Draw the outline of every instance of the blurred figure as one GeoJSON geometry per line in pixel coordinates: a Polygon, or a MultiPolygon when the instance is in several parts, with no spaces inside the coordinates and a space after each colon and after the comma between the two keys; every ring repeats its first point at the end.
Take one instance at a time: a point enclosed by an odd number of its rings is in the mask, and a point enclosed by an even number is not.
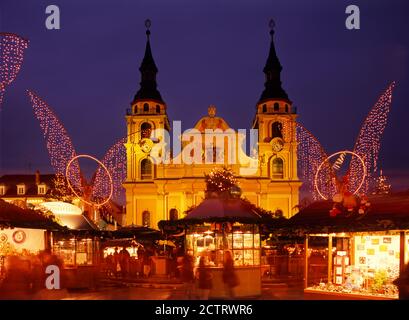
{"type": "Polygon", "coordinates": [[[120,264],[122,276],[124,279],[128,274],[129,272],[130,256],[129,252],[127,251],[125,247],[123,247],[123,248],[120,252],[120,264]]]}
{"type": "Polygon", "coordinates": [[[234,261],[232,257],[232,255],[230,251],[225,251],[224,267],[222,276],[226,291],[227,296],[231,299],[235,299],[235,293],[234,288],[238,286],[239,284],[239,280],[237,274],[235,273],[234,266],[234,261]]]}
{"type": "Polygon", "coordinates": [[[399,278],[395,279],[393,283],[393,284],[397,286],[399,291],[399,299],[402,300],[409,300],[409,264],[407,264],[400,274],[399,278]]]}
{"type": "Polygon", "coordinates": [[[150,276],[151,272],[151,266],[152,260],[150,255],[149,252],[145,251],[143,258],[143,274],[145,278],[148,278],[150,276]]]}
{"type": "Polygon", "coordinates": [[[180,277],[184,285],[185,296],[186,296],[188,300],[192,299],[192,295],[194,286],[194,282],[193,263],[193,257],[187,254],[183,257],[182,264],[180,270],[180,277]]]}
{"type": "Polygon", "coordinates": [[[13,300],[25,300],[31,298],[30,294],[31,288],[30,269],[28,265],[23,262],[18,256],[7,256],[5,263],[5,277],[0,286],[0,299],[13,300]]]}
{"type": "Polygon", "coordinates": [[[115,275],[115,266],[114,257],[112,253],[106,257],[107,272],[107,276],[110,277],[115,275]]]}
{"type": "Polygon", "coordinates": [[[121,270],[120,261],[120,255],[117,247],[115,247],[114,256],[113,254],[114,259],[115,269],[115,273],[116,277],[119,277],[120,275],[121,270]]]}
{"type": "Polygon", "coordinates": [[[196,276],[198,280],[199,298],[201,300],[208,300],[210,291],[212,288],[212,275],[208,267],[206,267],[205,258],[204,256],[201,256],[199,261],[199,265],[196,272],[196,276]]]}

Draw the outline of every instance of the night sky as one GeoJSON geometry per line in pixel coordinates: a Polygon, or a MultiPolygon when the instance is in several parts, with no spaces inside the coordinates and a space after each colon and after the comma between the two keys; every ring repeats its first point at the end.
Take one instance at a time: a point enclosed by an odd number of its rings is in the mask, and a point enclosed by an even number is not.
{"type": "MultiPolygon", "coordinates": [[[[52,1],[0,0],[0,31],[16,33],[30,40],[23,67],[18,77],[7,89],[0,115],[0,174],[15,173],[52,172],[42,134],[25,91],[31,88],[54,109],[71,136],[78,153],[87,153],[102,158],[106,150],[126,133],[125,112],[138,88],[140,79],[139,68],[144,52],[146,38],[144,23],[146,18],[152,19],[151,42],[154,58],[159,69],[158,80],[159,89],[167,105],[170,120],[181,120],[184,129],[192,127],[199,118],[207,114],[208,105],[215,104],[218,112],[233,128],[250,128],[255,112],[255,106],[263,89],[264,76],[262,71],[267,57],[270,39],[268,25],[269,18],[274,18],[276,22],[275,42],[278,55],[283,66],[282,79],[284,88],[298,110],[300,122],[316,135],[328,153],[346,149],[352,149],[365,116],[391,81],[397,81],[389,122],[383,137],[380,155],[380,164],[395,189],[409,188],[409,110],[408,106],[409,96],[409,4],[408,0],[334,1],[296,0],[270,1],[230,0],[171,0],[52,1]],[[61,12],[61,30],[46,30],[45,25],[45,7],[51,4],[59,5],[61,12]],[[350,4],[359,5],[361,12],[361,30],[347,30],[345,26],[345,8],[350,4]]],[[[83,167],[95,164],[84,162],[83,167]]]]}

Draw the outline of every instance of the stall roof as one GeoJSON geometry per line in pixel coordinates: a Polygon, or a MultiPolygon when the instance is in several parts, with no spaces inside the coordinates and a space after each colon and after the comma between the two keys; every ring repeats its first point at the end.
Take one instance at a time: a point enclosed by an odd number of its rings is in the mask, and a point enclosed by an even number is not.
{"type": "Polygon", "coordinates": [[[367,231],[398,230],[409,229],[409,195],[405,193],[400,194],[379,196],[372,196],[368,198],[370,205],[368,211],[362,215],[356,212],[349,214],[345,212],[340,214],[335,217],[330,217],[330,211],[333,206],[333,201],[321,201],[313,203],[309,206],[301,211],[293,217],[278,231],[283,234],[286,233],[321,233],[332,232],[367,231]]]}
{"type": "Polygon", "coordinates": [[[84,214],[79,215],[75,214],[57,214],[55,215],[61,225],[74,230],[96,230],[98,229],[93,222],[88,219],[84,214]]]}
{"type": "Polygon", "coordinates": [[[49,218],[43,215],[38,211],[33,210],[29,209],[23,209],[19,207],[0,199],[0,227],[9,227],[30,228],[34,229],[57,230],[63,230],[64,228],[57,223],[53,221],[49,218]]]}
{"type": "Polygon", "coordinates": [[[262,218],[255,210],[253,210],[247,203],[241,199],[237,199],[209,198],[211,199],[206,199],[188,214],[183,220],[205,220],[203,221],[211,220],[229,220],[233,219],[238,221],[242,219],[247,220],[252,220],[256,221],[262,218]]]}
{"type": "Polygon", "coordinates": [[[120,239],[124,239],[131,238],[137,240],[159,240],[163,239],[162,233],[158,230],[153,229],[148,227],[135,225],[132,224],[128,226],[122,227],[117,230],[113,231],[103,231],[102,233],[108,238],[120,239]]]}
{"type": "Polygon", "coordinates": [[[264,223],[275,227],[280,225],[287,219],[280,217],[274,217],[270,214],[255,206],[252,203],[245,199],[237,198],[210,198],[205,200],[195,208],[190,211],[185,218],[177,220],[163,220],[158,223],[160,229],[170,235],[175,234],[181,234],[187,226],[197,224],[202,224],[206,222],[211,223],[236,222],[252,224],[258,224],[262,227],[264,223]]]}

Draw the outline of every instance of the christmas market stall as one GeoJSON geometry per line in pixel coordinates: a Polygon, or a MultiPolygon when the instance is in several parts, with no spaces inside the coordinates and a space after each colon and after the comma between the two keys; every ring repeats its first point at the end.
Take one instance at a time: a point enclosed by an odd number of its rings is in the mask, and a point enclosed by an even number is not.
{"type": "Polygon", "coordinates": [[[198,266],[200,257],[205,256],[206,266],[212,272],[212,288],[209,296],[213,298],[226,298],[224,283],[222,278],[225,252],[230,251],[233,257],[235,271],[240,281],[235,292],[237,297],[244,297],[259,296],[261,292],[260,247],[260,235],[259,228],[260,216],[242,200],[237,198],[215,199],[206,199],[196,208],[191,211],[185,218],[175,221],[160,221],[160,227],[165,231],[177,225],[185,231],[185,252],[193,256],[195,266],[198,266]]]}
{"type": "Polygon", "coordinates": [[[0,284],[10,270],[16,271],[17,269],[25,274],[29,274],[34,268],[36,264],[40,264],[39,255],[51,248],[52,242],[52,233],[65,230],[55,220],[52,216],[34,210],[21,208],[0,199],[0,284]]]}
{"type": "Polygon", "coordinates": [[[322,201],[311,204],[289,220],[288,225],[279,232],[305,237],[304,249],[307,254],[305,258],[305,269],[304,274],[305,294],[329,294],[349,298],[354,297],[366,299],[393,299],[398,298],[398,288],[393,284],[409,261],[409,198],[407,194],[375,196],[358,198],[354,197],[355,201],[349,201],[347,206],[331,201],[322,201]]]}
{"type": "Polygon", "coordinates": [[[255,297],[261,295],[261,235],[260,228],[265,223],[275,221],[281,221],[281,219],[274,219],[271,213],[255,206],[242,196],[242,191],[238,186],[238,182],[230,168],[214,168],[209,175],[205,175],[206,181],[205,200],[196,207],[191,208],[183,219],[159,222],[159,226],[169,237],[184,235],[184,243],[185,253],[193,257],[195,267],[199,266],[199,261],[204,259],[205,267],[212,275],[212,287],[209,294],[210,298],[225,298],[230,296],[223,279],[223,270],[226,265],[230,265],[229,256],[233,259],[233,269],[236,276],[234,291],[235,297],[255,297]]]}
{"type": "Polygon", "coordinates": [[[99,271],[100,259],[99,255],[100,237],[100,232],[94,224],[83,213],[79,207],[69,203],[56,201],[57,202],[44,202],[39,206],[42,210],[51,212],[59,224],[65,227],[64,231],[58,232],[52,234],[52,252],[58,256],[62,260],[64,268],[63,272],[64,276],[64,286],[68,288],[91,288],[96,286],[97,278],[99,271]]]}
{"type": "MultiPolygon", "coordinates": [[[[104,239],[101,243],[101,247],[104,259],[103,270],[107,276],[116,274],[119,269],[125,268],[127,270],[121,270],[121,273],[126,276],[137,277],[142,275],[142,261],[144,256],[151,248],[155,247],[156,243],[163,239],[162,233],[160,231],[147,227],[134,225],[130,225],[114,231],[105,231],[101,233],[104,239]],[[129,262],[120,266],[112,266],[115,255],[121,252],[124,248],[129,254],[129,262]]],[[[152,252],[152,264],[150,272],[151,275],[164,276],[168,274],[168,260],[166,256],[162,255],[154,255],[152,252]]]]}

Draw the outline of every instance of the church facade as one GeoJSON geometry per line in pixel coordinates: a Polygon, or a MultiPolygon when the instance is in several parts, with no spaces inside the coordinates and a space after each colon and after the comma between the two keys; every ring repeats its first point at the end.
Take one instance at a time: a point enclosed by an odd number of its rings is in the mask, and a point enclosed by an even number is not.
{"type": "Polygon", "coordinates": [[[254,109],[253,118],[249,125],[255,134],[256,152],[243,150],[243,134],[231,128],[226,120],[217,116],[215,106],[208,107],[208,114],[201,118],[189,132],[176,137],[182,141],[173,141],[171,149],[166,133],[177,128],[171,128],[171,122],[167,115],[167,106],[157,87],[156,77],[158,69],[153,58],[150,42],[150,32],[148,28],[145,54],[140,67],[141,77],[140,86],[127,112],[126,118],[128,138],[126,143],[127,157],[127,176],[123,185],[126,191],[126,225],[141,225],[157,228],[157,223],[161,220],[182,218],[187,209],[198,204],[204,199],[205,183],[205,175],[211,172],[214,168],[223,167],[231,168],[238,180],[243,196],[256,205],[289,218],[296,213],[301,183],[297,174],[296,111],[281,84],[281,75],[282,67],[277,56],[273,36],[275,30],[271,30],[271,43],[267,61],[263,70],[265,77],[264,89],[254,109]],[[157,161],[158,155],[165,161],[157,161]],[[177,145],[180,145],[179,151],[175,151],[177,145]]]}

